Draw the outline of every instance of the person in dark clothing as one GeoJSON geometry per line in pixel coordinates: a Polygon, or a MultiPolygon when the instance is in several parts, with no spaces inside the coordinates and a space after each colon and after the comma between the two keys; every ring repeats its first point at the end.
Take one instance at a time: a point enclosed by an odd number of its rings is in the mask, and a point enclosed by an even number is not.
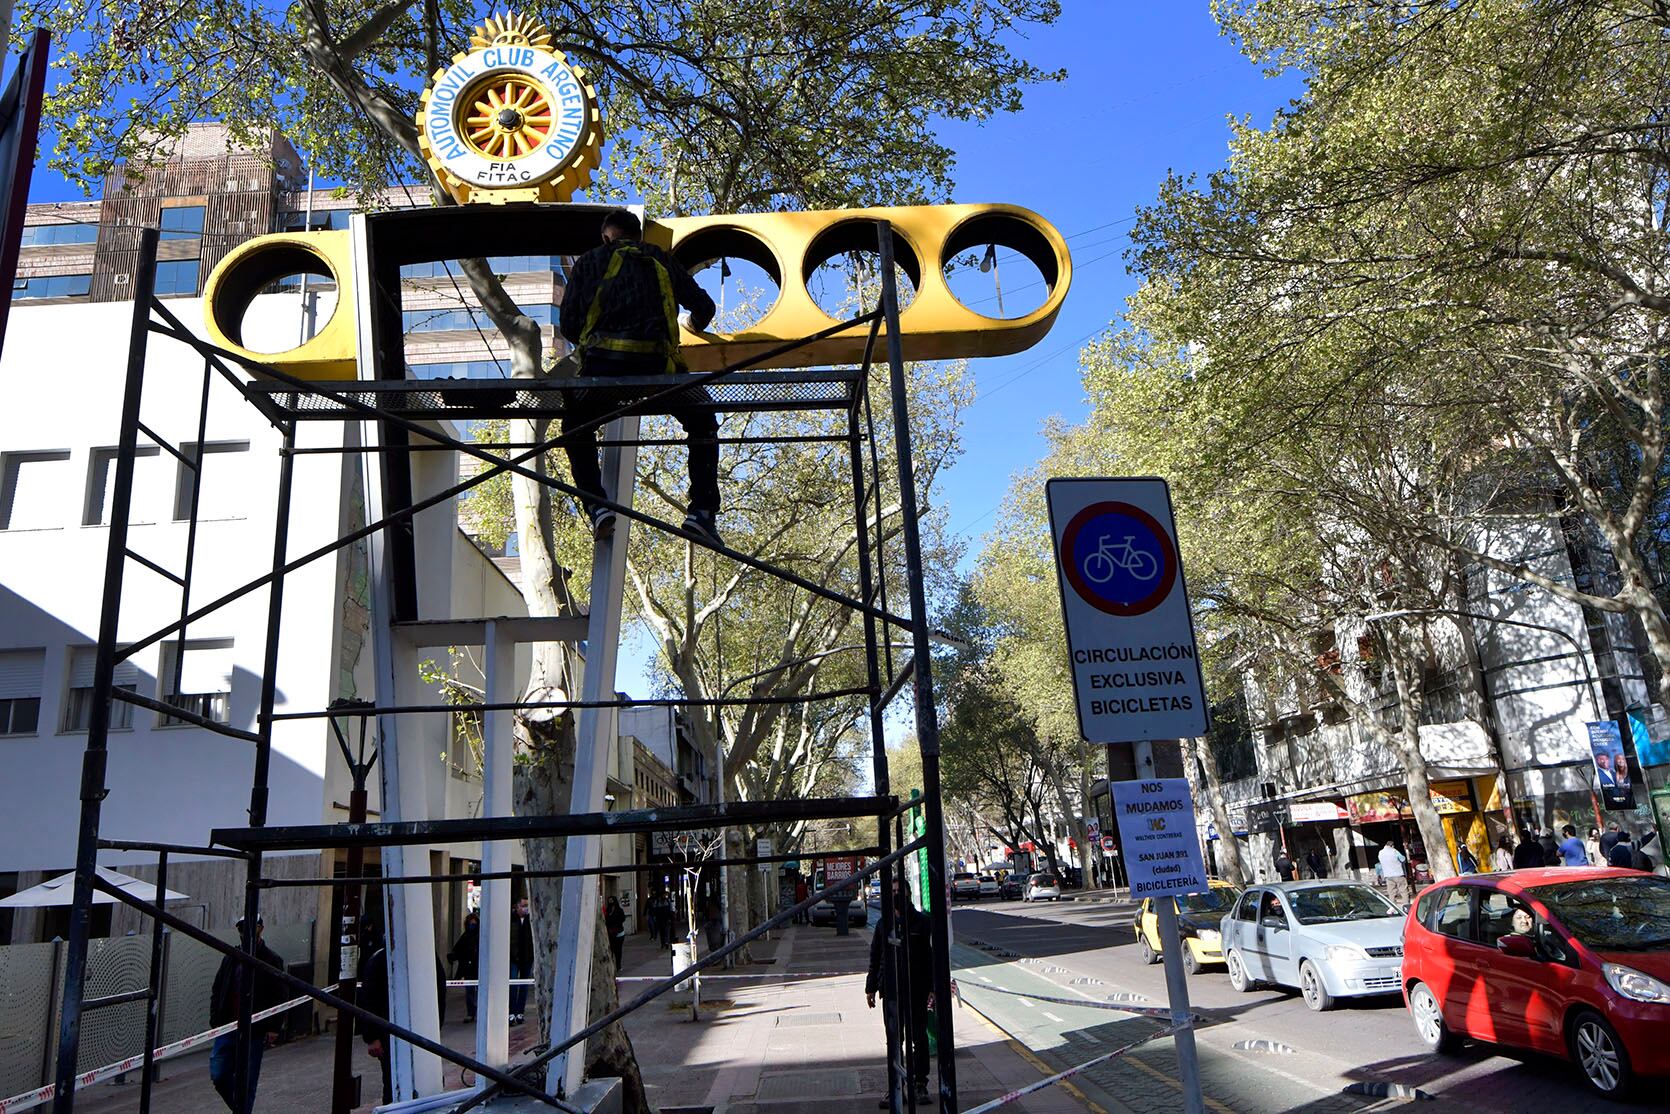
{"type": "Polygon", "coordinates": [[[622,967],[626,916],[617,898],[610,896],[606,901],[603,917],[615,968],[618,974],[622,967]]]}
{"type": "Polygon", "coordinates": [[[1544,862],[1540,865],[1551,866],[1563,865],[1563,858],[1560,853],[1558,843],[1551,829],[1544,829],[1537,839],[1539,845],[1542,851],[1544,862]]]}
{"type": "MultiPolygon", "coordinates": [[[[928,1016],[934,1006],[931,921],[914,907],[905,889],[895,882],[893,937],[887,938],[879,929],[873,934],[865,990],[868,1007],[875,1008],[878,994],[882,998],[890,1048],[898,1039],[896,1025],[903,1025],[910,1086],[916,1091],[918,1103],[928,1101],[928,1016]]],[[[890,1103],[885,1097],[879,1105],[885,1109],[890,1103]]]]}
{"type": "MultiPolygon", "coordinates": [[[[601,244],[576,260],[568,275],[559,317],[559,330],[575,348],[582,377],[670,375],[683,370],[676,306],[687,308],[692,329],[703,330],[716,314],[715,304],[677,260],[660,248],[642,242],[642,226],[635,214],[619,209],[604,218],[601,244]]],[[[671,398],[667,412],[686,429],[690,451],[690,501],[683,529],[719,545],[715,519],[719,509],[717,419],[703,404],[710,400],[702,388],[671,398]]],[[[570,427],[595,421],[619,406],[619,399],[606,395],[590,399],[571,392],[565,402],[563,442],[575,486],[585,494],[586,510],[598,540],[612,535],[615,514],[596,501],[604,497],[595,429],[567,433],[570,427]]]]}
{"type": "MultiPolygon", "coordinates": [[[[479,915],[472,911],[466,918],[462,933],[446,957],[454,964],[454,978],[461,980],[478,979],[479,965],[479,915]]],[[[476,1015],[478,986],[466,986],[464,990],[467,1020],[474,1021],[476,1015]]]]}
{"type": "Polygon", "coordinates": [[[1538,868],[1546,865],[1545,854],[1535,837],[1529,829],[1523,829],[1514,849],[1512,863],[1514,869],[1538,868]]]}
{"type": "Polygon", "coordinates": [[[1479,865],[1476,857],[1465,843],[1457,843],[1456,860],[1458,873],[1464,875],[1479,873],[1479,865]]]}
{"type": "Polygon", "coordinates": [[[1311,848],[1306,855],[1306,863],[1313,879],[1321,879],[1327,877],[1327,866],[1325,857],[1319,848],[1311,848]]]}
{"type": "Polygon", "coordinates": [[[1277,852],[1273,863],[1279,879],[1283,881],[1295,881],[1297,873],[1294,862],[1284,848],[1277,852]]]}
{"type": "MultiPolygon", "coordinates": [[[[527,898],[522,898],[518,903],[511,922],[509,955],[510,963],[510,976],[513,980],[533,977],[533,962],[534,952],[529,904],[527,898]]],[[[525,1019],[525,1010],[528,986],[512,984],[509,991],[510,1005],[510,1025],[521,1025],[525,1019]]]]}
{"type": "Polygon", "coordinates": [[[1619,841],[1621,835],[1619,822],[1611,821],[1607,825],[1607,831],[1601,835],[1598,842],[1601,856],[1604,861],[1609,861],[1611,848],[1619,841]]]}
{"type": "MultiPolygon", "coordinates": [[[[214,1087],[233,1114],[248,1114],[253,1110],[264,1050],[276,1041],[280,1018],[276,1016],[252,1023],[245,1101],[240,1104],[236,1091],[236,1060],[239,1035],[236,1030],[214,1038],[210,1054],[210,1075],[214,1087]]],[[[241,1013],[241,964],[231,956],[225,956],[219,966],[211,988],[210,1023],[214,1027],[239,1022],[241,1013]]],[[[252,1014],[284,1001],[282,985],[270,975],[258,969],[252,975],[252,1014]]],[[[283,959],[263,942],[264,920],[256,916],[255,955],[260,962],[282,970],[285,966],[283,959]]],[[[241,917],[236,924],[241,932],[244,922],[241,917]]]]}
{"type": "Polygon", "coordinates": [[[1634,869],[1634,847],[1630,833],[1625,829],[1619,833],[1619,837],[1608,853],[1608,866],[1627,869],[1634,869]]]}
{"type": "MultiPolygon", "coordinates": [[[[386,1020],[389,1013],[389,976],[387,950],[381,939],[374,937],[368,946],[372,952],[361,968],[356,1004],[386,1020]]],[[[389,1031],[384,1027],[368,1020],[360,1022],[360,1036],[370,1055],[380,1063],[382,1082],[382,1103],[386,1105],[393,1101],[389,1031]]],[[[438,1025],[445,1026],[445,970],[437,956],[436,963],[438,1025]]]]}

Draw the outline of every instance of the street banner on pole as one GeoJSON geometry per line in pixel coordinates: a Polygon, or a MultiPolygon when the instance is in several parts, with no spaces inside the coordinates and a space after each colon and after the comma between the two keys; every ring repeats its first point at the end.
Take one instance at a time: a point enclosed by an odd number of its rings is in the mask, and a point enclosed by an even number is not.
{"type": "Polygon", "coordinates": [[[1624,749],[1621,731],[1616,721],[1587,722],[1588,737],[1596,778],[1596,784],[1607,810],[1632,810],[1635,806],[1631,777],[1624,749]]]}
{"type": "Polygon", "coordinates": [[[1186,779],[1172,778],[1141,781],[1123,781],[1111,783],[1115,815],[1124,849],[1131,898],[1206,892],[1209,885],[1201,854],[1191,793],[1186,779]]]}
{"type": "Polygon", "coordinates": [[[1167,484],[1158,478],[1060,478],[1048,480],[1046,488],[1079,722],[1083,737],[1092,744],[1192,737],[1207,733],[1208,713],[1167,484]]]}

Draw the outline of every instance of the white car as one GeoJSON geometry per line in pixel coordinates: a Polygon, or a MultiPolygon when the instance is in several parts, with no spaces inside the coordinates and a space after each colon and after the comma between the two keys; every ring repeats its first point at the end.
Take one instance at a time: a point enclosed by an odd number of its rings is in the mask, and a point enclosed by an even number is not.
{"type": "Polygon", "coordinates": [[[1023,901],[1060,900],[1061,894],[1058,879],[1052,874],[1040,872],[1032,874],[1028,880],[1023,897],[1023,901]]]}
{"type": "Polygon", "coordinates": [[[979,897],[982,901],[987,898],[998,899],[1001,895],[1000,883],[993,875],[985,874],[979,877],[979,897]]]}

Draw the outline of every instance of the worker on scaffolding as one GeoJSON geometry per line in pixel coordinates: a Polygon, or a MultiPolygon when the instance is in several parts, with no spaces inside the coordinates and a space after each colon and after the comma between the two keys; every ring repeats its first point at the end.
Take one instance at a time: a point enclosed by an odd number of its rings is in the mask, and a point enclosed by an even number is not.
{"type": "MultiPolygon", "coordinates": [[[[643,242],[641,221],[627,210],[609,212],[602,225],[602,243],[576,260],[569,274],[558,323],[562,335],[574,345],[582,377],[670,375],[686,370],[679,346],[678,306],[687,308],[692,329],[705,329],[717,312],[713,301],[669,253],[643,242]]],[[[666,411],[680,422],[689,438],[689,505],[683,528],[710,544],[721,545],[715,522],[719,506],[717,421],[705,389],[697,388],[672,397],[666,411]]],[[[567,434],[571,427],[594,422],[615,408],[618,401],[606,394],[592,399],[574,391],[565,402],[563,442],[575,486],[583,493],[586,511],[599,541],[612,535],[616,514],[600,502],[605,497],[594,429],[567,434]]]]}

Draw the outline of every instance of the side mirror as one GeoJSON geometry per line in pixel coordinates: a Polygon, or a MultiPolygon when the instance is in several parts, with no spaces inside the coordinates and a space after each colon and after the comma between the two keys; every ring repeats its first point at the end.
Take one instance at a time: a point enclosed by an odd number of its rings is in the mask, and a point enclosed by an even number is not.
{"type": "Polygon", "coordinates": [[[1497,942],[1498,949],[1505,955],[1517,958],[1536,958],[1536,947],[1531,937],[1522,934],[1512,933],[1500,937],[1497,942]]]}

